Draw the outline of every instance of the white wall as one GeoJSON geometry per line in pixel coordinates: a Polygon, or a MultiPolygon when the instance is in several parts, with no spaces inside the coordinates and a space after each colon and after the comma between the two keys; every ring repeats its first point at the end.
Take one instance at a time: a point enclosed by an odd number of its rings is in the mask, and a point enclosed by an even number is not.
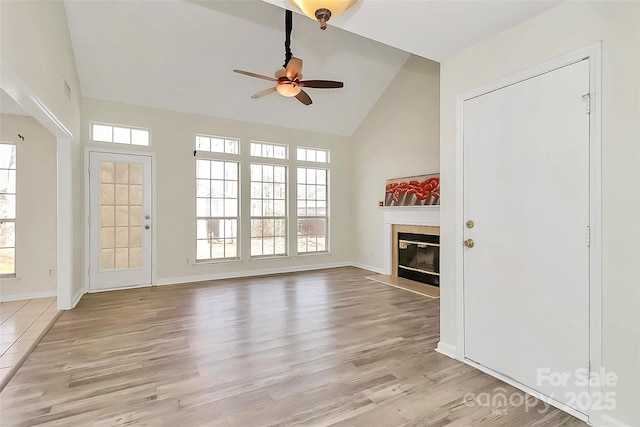
{"type": "Polygon", "coordinates": [[[439,103],[440,67],[438,63],[415,56],[410,57],[361,124],[352,137],[353,151],[353,191],[354,227],[356,235],[356,252],[353,259],[362,266],[381,273],[384,266],[383,212],[378,206],[378,201],[384,200],[386,179],[395,178],[439,172],[439,103]]]}
{"type": "Polygon", "coordinates": [[[2,140],[16,142],[17,172],[17,180],[16,271],[16,278],[0,279],[0,297],[1,301],[46,296],[55,296],[56,292],[56,218],[55,214],[56,208],[56,138],[31,117],[2,114],[0,118],[2,140]],[[25,137],[24,142],[17,137],[18,132],[25,137]]]}
{"type": "MultiPolygon", "coordinates": [[[[83,103],[83,139],[92,147],[119,149],[135,149],[156,153],[156,215],[154,226],[157,231],[157,283],[172,283],[191,280],[289,270],[306,269],[316,266],[346,264],[352,259],[353,235],[351,228],[351,200],[350,183],[351,151],[349,139],[345,137],[274,127],[114,103],[84,98],[83,103]],[[331,149],[330,228],[330,253],[267,259],[244,260],[219,263],[192,263],[195,256],[195,170],[193,153],[196,133],[237,138],[244,144],[252,140],[331,149]],[[144,127],[151,129],[151,148],[89,142],[89,125],[93,121],[144,127]]],[[[250,188],[246,184],[241,188],[245,201],[248,197],[250,188]]],[[[295,194],[292,190],[289,195],[290,203],[295,194]]]]}
{"type": "Polygon", "coordinates": [[[63,188],[59,190],[70,194],[73,205],[73,222],[76,226],[71,235],[58,237],[71,241],[73,249],[71,295],[76,294],[81,289],[83,265],[82,260],[82,151],[80,139],[80,90],[63,1],[1,1],[0,6],[0,51],[2,58],[19,76],[43,103],[64,125],[75,136],[71,142],[72,188],[63,188]],[[65,94],[65,80],[71,89],[71,97],[65,94]]]}
{"type": "Polygon", "coordinates": [[[454,224],[456,205],[455,193],[445,190],[455,188],[456,95],[515,72],[601,40],[603,44],[603,112],[602,116],[603,234],[604,341],[603,362],[607,371],[615,372],[619,378],[616,394],[617,408],[606,415],[630,426],[640,425],[640,289],[640,226],[638,220],[640,216],[640,137],[640,2],[566,2],[468,49],[441,63],[441,173],[443,190],[441,212],[441,338],[442,343],[456,347],[455,244],[455,230],[460,224],[454,224]]]}

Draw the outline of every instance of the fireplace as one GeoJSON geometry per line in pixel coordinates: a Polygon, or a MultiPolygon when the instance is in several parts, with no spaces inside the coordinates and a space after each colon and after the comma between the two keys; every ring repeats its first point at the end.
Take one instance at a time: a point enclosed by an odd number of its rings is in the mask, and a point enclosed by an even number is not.
{"type": "MultiPolygon", "coordinates": [[[[423,247],[419,249],[423,252],[416,260],[416,265],[433,266],[433,273],[427,282],[435,288],[429,288],[439,295],[439,247],[430,247],[438,249],[436,256],[433,248],[424,251],[424,247],[439,241],[440,231],[439,220],[440,206],[392,206],[382,208],[384,215],[384,268],[381,276],[388,276],[389,285],[398,280],[416,280],[416,277],[407,279],[399,275],[399,268],[400,252],[406,249],[400,250],[399,235],[405,233],[430,236],[426,242],[420,242],[423,247]]],[[[410,257],[408,251],[402,257],[410,257]]],[[[407,267],[415,268],[409,263],[407,267]]],[[[402,270],[413,271],[408,268],[402,270]]],[[[417,282],[415,286],[422,286],[417,282]]],[[[413,239],[402,239],[411,241],[413,239]]]]}
{"type": "Polygon", "coordinates": [[[397,276],[435,286],[439,286],[439,235],[397,232],[397,247],[398,255],[397,276]]]}
{"type": "Polygon", "coordinates": [[[439,277],[439,252],[440,226],[393,224],[390,231],[390,267],[388,274],[396,278],[405,279],[431,286],[439,287],[440,282],[439,277]]]}

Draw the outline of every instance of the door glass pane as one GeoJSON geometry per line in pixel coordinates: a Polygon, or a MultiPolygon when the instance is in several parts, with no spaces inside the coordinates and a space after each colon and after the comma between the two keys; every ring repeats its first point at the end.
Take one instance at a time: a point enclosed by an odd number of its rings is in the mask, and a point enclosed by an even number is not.
{"type": "Polygon", "coordinates": [[[143,197],[142,180],[142,171],[143,165],[139,163],[113,162],[101,162],[101,181],[101,210],[100,226],[101,246],[100,266],[101,270],[128,269],[142,267],[143,215],[142,201],[143,197]]]}

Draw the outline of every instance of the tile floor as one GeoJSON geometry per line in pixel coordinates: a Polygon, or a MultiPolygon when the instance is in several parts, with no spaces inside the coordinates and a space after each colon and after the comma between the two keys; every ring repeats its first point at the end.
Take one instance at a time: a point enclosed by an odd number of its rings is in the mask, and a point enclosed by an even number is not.
{"type": "Polygon", "coordinates": [[[42,337],[59,315],[56,305],[56,297],[51,297],[0,303],[0,390],[3,388],[42,337]]]}

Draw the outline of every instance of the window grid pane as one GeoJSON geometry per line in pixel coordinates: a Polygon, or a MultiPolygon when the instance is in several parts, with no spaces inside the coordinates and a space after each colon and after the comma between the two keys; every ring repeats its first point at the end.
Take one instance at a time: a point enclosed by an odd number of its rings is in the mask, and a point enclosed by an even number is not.
{"type": "MultiPolygon", "coordinates": [[[[297,249],[298,253],[309,253],[324,252],[328,251],[327,242],[327,226],[328,222],[327,201],[328,190],[327,186],[328,182],[328,171],[325,169],[307,168],[299,167],[297,171],[298,182],[297,189],[297,249]]],[[[305,151],[304,155],[306,159],[310,159],[305,151]]]]}
{"type": "Polygon", "coordinates": [[[15,275],[15,240],[16,218],[16,152],[17,148],[15,144],[6,144],[2,143],[0,146],[0,275],[15,275]]]}
{"type": "Polygon", "coordinates": [[[280,159],[284,160],[288,158],[287,147],[286,145],[277,144],[260,142],[251,142],[251,147],[250,152],[252,157],[262,157],[267,158],[280,159]]]}
{"type": "Polygon", "coordinates": [[[329,163],[329,150],[307,148],[299,147],[297,150],[297,161],[304,161],[320,163],[329,163]]]}
{"type": "Polygon", "coordinates": [[[100,184],[101,188],[100,203],[100,271],[142,268],[142,218],[143,214],[142,205],[143,200],[142,187],[142,172],[143,168],[141,163],[111,162],[100,162],[100,184]]]}
{"type": "MultiPolygon", "coordinates": [[[[238,202],[239,188],[238,184],[239,170],[239,164],[235,162],[203,159],[196,159],[196,261],[238,258],[238,202]]],[[[196,145],[203,148],[207,144],[225,147],[224,140],[221,145],[219,140],[213,142],[211,138],[204,141],[198,135],[196,145]]]]}
{"type": "MultiPolygon", "coordinates": [[[[285,166],[276,165],[250,164],[251,176],[251,256],[282,256],[287,254],[286,199],[286,183],[287,172],[285,166]]],[[[258,149],[252,145],[252,153],[258,149]]],[[[264,146],[259,146],[262,153],[264,146]]]]}
{"type": "Polygon", "coordinates": [[[196,150],[216,153],[235,154],[239,154],[239,149],[240,145],[239,140],[235,139],[203,135],[196,135],[196,150]]]}
{"type": "Polygon", "coordinates": [[[93,141],[145,146],[149,146],[150,140],[150,131],[147,129],[132,128],[124,126],[115,126],[97,123],[92,123],[91,131],[92,139],[93,141]]]}

